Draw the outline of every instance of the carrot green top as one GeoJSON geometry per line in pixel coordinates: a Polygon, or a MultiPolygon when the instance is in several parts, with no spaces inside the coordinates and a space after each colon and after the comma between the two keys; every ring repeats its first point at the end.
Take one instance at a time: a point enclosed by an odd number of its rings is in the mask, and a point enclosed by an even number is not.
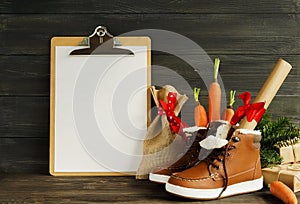
{"type": "Polygon", "coordinates": [[[236,90],[230,90],[229,102],[229,106],[232,107],[235,102],[235,98],[236,90]]]}
{"type": "Polygon", "coordinates": [[[214,81],[217,81],[217,77],[220,63],[220,59],[219,58],[215,58],[214,65],[214,81]]]}
{"type": "Polygon", "coordinates": [[[200,88],[194,88],[194,98],[196,102],[199,102],[199,100],[200,88]]]}

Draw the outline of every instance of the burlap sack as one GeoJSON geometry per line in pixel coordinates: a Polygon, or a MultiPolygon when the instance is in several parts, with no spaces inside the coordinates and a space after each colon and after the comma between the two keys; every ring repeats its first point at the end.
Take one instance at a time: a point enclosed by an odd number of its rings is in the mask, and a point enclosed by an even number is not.
{"type": "MultiPolygon", "coordinates": [[[[153,168],[164,165],[169,164],[177,160],[179,155],[181,155],[185,148],[186,143],[185,142],[180,135],[174,133],[170,128],[169,123],[165,114],[161,115],[158,114],[152,122],[148,128],[147,134],[144,141],[143,148],[143,157],[140,164],[136,174],[136,179],[147,179],[149,174],[153,168]]],[[[150,88],[154,100],[157,107],[159,107],[159,100],[163,100],[167,103],[167,97],[169,92],[177,93],[177,101],[174,112],[178,116],[184,103],[188,100],[188,96],[179,94],[175,88],[169,85],[165,85],[161,90],[156,90],[154,86],[150,88]]]]}

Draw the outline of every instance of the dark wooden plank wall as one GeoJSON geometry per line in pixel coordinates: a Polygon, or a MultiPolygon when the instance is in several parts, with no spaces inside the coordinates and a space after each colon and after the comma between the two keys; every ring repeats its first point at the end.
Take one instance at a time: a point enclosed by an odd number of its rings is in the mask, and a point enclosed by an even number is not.
{"type": "MultiPolygon", "coordinates": [[[[173,31],[186,36],[197,43],[207,51],[211,58],[218,57],[222,58],[222,65],[220,73],[227,91],[232,88],[236,89],[240,92],[249,91],[255,96],[279,56],[290,62],[294,67],[275,99],[270,107],[270,111],[276,118],[283,115],[290,117],[296,124],[300,124],[300,17],[300,0],[237,0],[233,1],[197,0],[154,1],[140,0],[93,0],[81,1],[59,0],[47,1],[31,0],[27,1],[17,0],[0,1],[0,172],[48,172],[49,118],[49,52],[50,38],[54,36],[84,36],[90,34],[97,25],[106,25],[114,35],[138,29],[163,29],[173,31]]],[[[193,86],[198,84],[199,80],[193,73],[188,65],[175,57],[159,53],[154,53],[152,64],[169,67],[182,75],[193,86]]],[[[152,77],[154,81],[159,78],[171,83],[167,76],[158,69],[154,69],[152,77]]],[[[203,102],[206,106],[206,93],[204,90],[203,102]]]]}

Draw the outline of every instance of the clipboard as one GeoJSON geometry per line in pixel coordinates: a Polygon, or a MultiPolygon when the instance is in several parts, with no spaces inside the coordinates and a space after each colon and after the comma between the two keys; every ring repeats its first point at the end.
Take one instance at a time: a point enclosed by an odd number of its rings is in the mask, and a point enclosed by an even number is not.
{"type": "Polygon", "coordinates": [[[104,26],[98,26],[90,37],[52,37],[51,44],[50,68],[51,73],[50,82],[50,155],[49,170],[51,175],[56,176],[103,176],[134,175],[142,156],[142,147],[147,127],[150,123],[149,111],[151,107],[149,89],[151,81],[151,42],[149,37],[113,37],[104,26]]]}

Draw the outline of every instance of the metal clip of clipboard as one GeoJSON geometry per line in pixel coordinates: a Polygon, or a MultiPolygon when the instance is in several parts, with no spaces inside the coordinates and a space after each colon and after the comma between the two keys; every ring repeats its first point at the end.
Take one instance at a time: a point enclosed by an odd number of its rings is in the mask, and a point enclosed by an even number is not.
{"type": "Polygon", "coordinates": [[[115,38],[107,31],[106,27],[102,26],[97,26],[99,27],[96,27],[94,32],[87,39],[89,48],[78,49],[74,50],[69,54],[72,55],[134,55],[134,53],[128,49],[118,48],[114,47],[120,45],[117,38],[115,38]]]}

